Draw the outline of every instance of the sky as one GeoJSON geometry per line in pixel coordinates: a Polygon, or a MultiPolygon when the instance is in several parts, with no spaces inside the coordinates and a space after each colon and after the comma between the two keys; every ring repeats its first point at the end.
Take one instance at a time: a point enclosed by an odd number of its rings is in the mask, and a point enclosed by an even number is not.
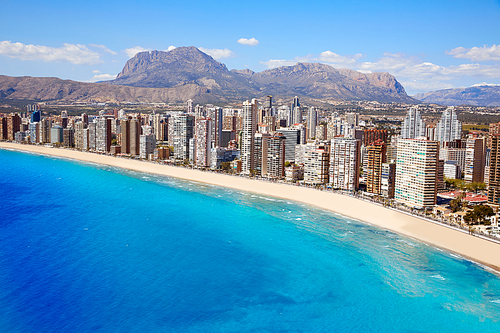
{"type": "Polygon", "coordinates": [[[321,62],[337,68],[347,68],[364,72],[387,72],[395,76],[410,95],[434,90],[487,84],[500,85],[500,0],[406,0],[294,1],[250,0],[230,1],[223,0],[203,1],[188,0],[178,1],[138,1],[120,0],[72,2],[55,0],[37,1],[4,1],[0,15],[0,75],[57,77],[79,81],[92,82],[112,79],[121,71],[127,60],[140,51],[151,50],[167,51],[179,46],[194,46],[226,65],[230,69],[250,69],[257,72],[280,66],[289,66],[301,62],[321,62]]]}

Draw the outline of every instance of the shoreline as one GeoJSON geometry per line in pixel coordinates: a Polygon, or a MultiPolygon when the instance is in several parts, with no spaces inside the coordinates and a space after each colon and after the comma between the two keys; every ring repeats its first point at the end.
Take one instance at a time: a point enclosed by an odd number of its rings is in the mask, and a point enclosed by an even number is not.
{"type": "Polygon", "coordinates": [[[417,217],[351,196],[281,183],[258,181],[242,177],[171,166],[131,159],[78,151],[62,148],[50,148],[42,146],[26,145],[14,143],[0,142],[0,149],[9,149],[65,158],[105,165],[141,172],[166,176],[188,180],[270,196],[300,202],[362,221],[362,222],[406,236],[436,247],[459,255],[480,265],[484,265],[500,274],[500,256],[495,255],[500,249],[500,244],[492,241],[475,236],[432,221],[417,217]]]}

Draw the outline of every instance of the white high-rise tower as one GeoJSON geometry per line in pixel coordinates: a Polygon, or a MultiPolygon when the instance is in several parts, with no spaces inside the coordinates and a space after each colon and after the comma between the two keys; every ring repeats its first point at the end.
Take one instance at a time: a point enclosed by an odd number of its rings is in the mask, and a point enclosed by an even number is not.
{"type": "Polygon", "coordinates": [[[401,129],[401,138],[406,139],[413,139],[427,135],[426,134],[426,126],[424,121],[422,120],[420,112],[417,107],[413,107],[408,111],[407,115],[404,120],[401,129]]]}
{"type": "Polygon", "coordinates": [[[450,142],[454,140],[461,140],[461,123],[458,119],[454,107],[448,107],[443,113],[441,119],[436,126],[436,140],[440,142],[441,144],[446,142],[450,142]]]}
{"type": "Polygon", "coordinates": [[[257,109],[257,102],[254,98],[251,102],[247,100],[243,104],[243,127],[242,132],[241,147],[242,173],[249,174],[251,170],[255,170],[254,163],[254,141],[256,129],[257,109]]]}

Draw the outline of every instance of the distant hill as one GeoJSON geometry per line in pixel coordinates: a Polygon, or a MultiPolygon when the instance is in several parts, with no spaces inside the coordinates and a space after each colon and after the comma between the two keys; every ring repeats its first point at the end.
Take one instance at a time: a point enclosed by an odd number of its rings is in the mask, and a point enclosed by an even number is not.
{"type": "Polygon", "coordinates": [[[374,100],[382,102],[401,102],[418,103],[407,95],[402,85],[389,73],[377,73],[367,74],[345,69],[338,70],[328,65],[316,63],[298,63],[293,66],[284,66],[257,73],[250,70],[228,70],[226,66],[194,47],[180,47],[168,52],[159,51],[141,52],[129,59],[115,80],[98,83],[86,83],[54,78],[18,77],[0,76],[0,98],[46,101],[85,102],[90,100],[101,101],[146,103],[151,102],[182,103],[190,99],[197,103],[238,102],[254,97],[259,98],[270,94],[282,98],[290,98],[297,95],[303,98],[326,100],[374,100]]]}
{"type": "Polygon", "coordinates": [[[412,96],[414,98],[427,103],[433,103],[447,105],[462,105],[485,106],[500,106],[500,86],[473,86],[475,87],[463,88],[447,89],[429,92],[412,96]]]}
{"type": "Polygon", "coordinates": [[[71,102],[80,101],[85,102],[90,100],[99,101],[144,103],[155,102],[184,103],[189,98],[197,98],[197,102],[205,103],[220,99],[220,96],[215,96],[206,90],[207,89],[194,84],[190,84],[180,87],[167,89],[134,87],[126,86],[116,86],[100,83],[86,83],[60,79],[56,78],[36,77],[12,77],[0,75],[0,99],[21,99],[36,101],[56,101],[71,102]]]}
{"type": "Polygon", "coordinates": [[[344,69],[338,70],[328,65],[316,63],[299,63],[293,66],[285,66],[267,70],[257,73],[247,69],[229,71],[226,66],[194,47],[180,47],[168,52],[159,51],[143,52],[139,53],[127,61],[122,71],[115,80],[104,82],[115,85],[125,85],[139,87],[169,88],[182,86],[188,84],[195,84],[208,89],[216,95],[239,100],[252,97],[260,97],[267,94],[283,96],[292,96],[296,95],[313,98],[324,99],[360,99],[384,101],[394,101],[417,102],[408,96],[400,83],[391,75],[387,73],[364,74],[359,72],[344,69]]]}

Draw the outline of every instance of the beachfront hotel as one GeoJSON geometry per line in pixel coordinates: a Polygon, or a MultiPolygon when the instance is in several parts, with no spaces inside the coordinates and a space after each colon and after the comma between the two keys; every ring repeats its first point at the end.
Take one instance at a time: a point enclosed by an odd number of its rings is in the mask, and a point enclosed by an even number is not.
{"type": "Polygon", "coordinates": [[[398,142],[396,168],[395,198],[397,201],[413,207],[420,208],[430,207],[436,204],[437,185],[438,153],[439,147],[437,141],[431,141],[424,139],[400,139],[398,142]]]}

